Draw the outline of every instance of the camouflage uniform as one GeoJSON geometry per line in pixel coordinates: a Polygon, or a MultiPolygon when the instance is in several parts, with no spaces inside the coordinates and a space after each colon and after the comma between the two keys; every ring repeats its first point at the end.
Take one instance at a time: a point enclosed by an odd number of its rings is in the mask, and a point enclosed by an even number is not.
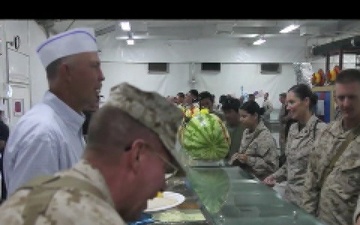
{"type": "Polygon", "coordinates": [[[228,124],[226,124],[230,137],[231,143],[230,142],[229,152],[225,158],[227,161],[231,159],[231,156],[235,153],[239,151],[244,129],[243,125],[240,122],[237,126],[233,127],[232,127],[228,124]]]}
{"type": "Polygon", "coordinates": [[[288,200],[300,206],[303,188],[308,162],[310,152],[313,147],[314,139],[319,136],[320,132],[326,127],[325,123],[320,121],[314,114],[309,119],[304,128],[299,131],[298,123],[292,124],[289,130],[288,138],[285,151],[286,157],[286,161],[284,165],[277,171],[273,175],[273,176],[277,182],[281,182],[287,180],[284,197],[288,200]]]}
{"type": "MultiPolygon", "coordinates": [[[[33,225],[68,225],[72,224],[83,225],[101,224],[112,225],[117,225],[126,224],[114,208],[114,204],[111,198],[110,193],[103,177],[98,170],[93,169],[86,161],[82,160],[73,168],[67,171],[61,172],[59,174],[67,176],[72,176],[87,181],[97,188],[105,197],[106,201],[84,191],[76,191],[64,188],[59,189],[53,197],[45,214],[38,217],[37,222],[33,225]]],[[[30,191],[28,190],[19,190],[12,195],[12,197],[2,204],[0,208],[0,224],[13,225],[22,225],[24,222],[22,217],[22,213],[24,209],[24,204],[30,191]]]]}
{"type": "Polygon", "coordinates": [[[280,151],[280,155],[284,154],[285,152],[286,139],[285,135],[286,121],[285,122],[284,118],[286,115],[286,105],[284,104],[283,103],[280,109],[278,117],[279,123],[279,139],[280,151]]]}
{"type": "Polygon", "coordinates": [[[265,109],[264,115],[262,116],[264,124],[264,125],[270,129],[270,116],[273,110],[273,105],[270,101],[270,100],[266,99],[268,100],[264,100],[262,107],[266,108],[265,109]]]}
{"type": "Polygon", "coordinates": [[[239,151],[240,154],[246,154],[248,157],[246,164],[251,167],[253,173],[260,179],[264,178],[278,169],[278,165],[279,157],[277,152],[277,148],[275,140],[269,130],[264,124],[261,119],[260,122],[253,133],[249,133],[249,129],[244,130],[239,151]],[[253,141],[254,134],[261,131],[257,137],[253,141]]]}
{"type": "MultiPolygon", "coordinates": [[[[121,217],[126,215],[119,215],[115,208],[126,207],[126,204],[122,206],[116,205],[111,197],[116,195],[119,200],[124,193],[116,186],[115,188],[113,182],[106,183],[107,180],[113,177],[106,172],[102,174],[94,166],[112,169],[105,164],[106,160],[97,161],[95,157],[92,159],[93,167],[89,164],[90,162],[84,159],[77,163],[73,168],[66,171],[58,172],[62,179],[57,177],[45,180],[47,182],[34,182],[37,184],[28,184],[22,189],[18,190],[3,203],[0,208],[0,225],[23,225],[25,221],[32,225],[116,225],[127,225],[121,217]],[[56,183],[56,181],[68,181],[66,182],[60,182],[56,183]],[[32,219],[36,220],[32,224],[32,219]]],[[[131,116],[145,127],[147,127],[157,134],[162,143],[170,154],[170,159],[181,172],[186,169],[179,157],[179,149],[175,149],[176,138],[176,134],[182,118],[182,114],[179,108],[172,104],[166,101],[166,99],[156,92],[145,92],[127,83],[123,83],[111,88],[110,96],[106,103],[99,109],[99,113],[91,119],[98,119],[101,123],[104,110],[112,110],[115,108],[119,109],[131,116]]],[[[95,147],[84,151],[95,151],[99,154],[108,153],[101,148],[97,148],[95,143],[95,147]]],[[[137,184],[135,182],[126,183],[126,177],[123,181],[124,186],[137,184]]],[[[159,191],[157,187],[150,187],[152,192],[159,191]]],[[[122,169],[126,167],[119,158],[118,163],[122,163],[122,169]]],[[[144,172],[139,172],[136,176],[143,176],[144,172]]],[[[134,201],[145,201],[148,199],[137,199],[134,201]]],[[[163,183],[162,180],[154,180],[154,182],[163,183]]],[[[110,155],[105,157],[109,158],[113,156],[110,152],[110,155]]],[[[130,212],[134,209],[127,208],[130,212]]],[[[134,177],[132,171],[130,177],[134,177]]],[[[90,125],[90,131],[90,135],[92,130],[90,125]]],[[[105,125],[105,130],[109,127],[105,125]]],[[[112,129],[118,131],[116,127],[112,129]]],[[[93,140],[89,139],[90,144],[93,140]]],[[[90,157],[85,154],[84,157],[90,157]]]]}
{"type": "Polygon", "coordinates": [[[342,121],[332,121],[325,129],[315,143],[315,148],[311,156],[305,182],[303,197],[303,206],[309,213],[313,214],[330,225],[352,225],[354,212],[360,191],[360,151],[360,138],[359,136],[348,145],[346,149],[336,162],[333,169],[325,180],[321,188],[320,183],[325,166],[327,167],[341,144],[345,139],[346,135],[351,131],[345,131],[342,127],[342,121]]]}

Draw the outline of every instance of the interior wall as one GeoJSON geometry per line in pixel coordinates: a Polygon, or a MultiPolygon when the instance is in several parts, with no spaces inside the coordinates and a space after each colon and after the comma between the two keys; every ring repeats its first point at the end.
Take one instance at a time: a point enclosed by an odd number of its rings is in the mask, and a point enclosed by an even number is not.
{"type": "Polygon", "coordinates": [[[176,63],[203,62],[242,63],[257,63],[268,62],[285,63],[302,62],[306,60],[307,53],[306,42],[300,37],[269,39],[264,45],[256,46],[239,39],[204,39],[182,40],[154,40],[146,41],[137,39],[135,45],[130,46],[126,45],[125,41],[116,40],[116,33],[114,32],[109,34],[96,37],[101,51],[101,57],[103,61],[133,63],[162,62],[176,63]]]}
{"type": "MultiPolygon", "coordinates": [[[[269,40],[264,45],[254,46],[239,39],[173,40],[174,41],[160,40],[142,41],[136,41],[135,45],[131,46],[126,45],[124,41],[115,40],[116,32],[107,34],[97,37],[98,43],[101,50],[102,67],[106,79],[103,83],[102,93],[107,96],[111,86],[117,83],[126,81],[147,90],[157,91],[164,96],[173,95],[180,91],[186,92],[192,88],[196,88],[200,91],[207,90],[213,93],[218,97],[222,94],[231,94],[238,97],[242,94],[241,89],[245,94],[257,91],[270,92],[270,98],[275,107],[279,107],[278,94],[286,90],[296,82],[294,71],[292,67],[292,62],[306,62],[306,43],[300,38],[284,38],[269,40]],[[147,73],[147,62],[169,62],[169,73],[156,75],[147,73]],[[264,75],[260,73],[260,63],[274,62],[283,64],[281,74],[264,75]],[[221,62],[221,73],[201,73],[200,68],[200,62],[221,62]],[[195,63],[195,83],[191,83],[191,67],[195,63]]],[[[262,104],[262,96],[258,103],[262,104]]]]}
{"type": "Polygon", "coordinates": [[[29,53],[30,55],[30,62],[31,86],[31,99],[32,105],[36,104],[36,103],[40,102],[46,90],[48,90],[48,83],[46,77],[46,73],[44,68],[36,52],[36,48],[46,39],[46,35],[43,28],[39,27],[35,21],[31,21],[29,24],[29,43],[31,50],[29,53]]]}
{"type": "Polygon", "coordinates": [[[1,81],[0,85],[1,89],[0,93],[1,99],[5,102],[7,123],[8,123],[11,129],[21,115],[31,108],[31,106],[39,101],[47,88],[47,83],[45,77],[45,71],[40,62],[35,52],[35,47],[45,39],[45,34],[34,20],[3,20],[2,23],[2,52],[3,53],[0,58],[2,68],[1,73],[1,81]],[[4,87],[8,81],[12,89],[13,95],[10,99],[6,98],[6,91],[4,87]],[[16,36],[20,36],[20,44],[18,49],[9,43],[14,43],[14,39],[16,36]],[[21,102],[21,108],[20,112],[15,112],[15,104],[21,102]]]}
{"type": "MultiPolygon", "coordinates": [[[[278,94],[286,90],[296,82],[294,70],[292,66],[292,62],[306,62],[306,53],[308,49],[303,41],[297,38],[274,40],[268,40],[264,46],[252,46],[238,40],[188,40],[168,41],[164,40],[149,42],[138,42],[133,46],[127,46],[115,40],[113,34],[98,36],[98,43],[101,51],[100,56],[105,79],[101,93],[107,97],[110,87],[120,82],[126,81],[134,84],[144,89],[157,91],[163,95],[174,95],[181,90],[185,92],[194,87],[200,91],[208,90],[214,93],[217,97],[225,93],[241,96],[241,86],[244,93],[250,93],[254,91],[269,91],[270,99],[276,108],[279,108],[278,94]],[[282,73],[274,75],[261,75],[259,68],[261,62],[277,62],[282,64],[282,73]],[[168,62],[170,67],[169,73],[160,75],[148,74],[147,67],[147,62],[168,62]],[[199,69],[200,62],[222,62],[221,73],[202,73],[199,69]],[[192,74],[190,65],[195,65],[194,75],[196,84],[189,83],[192,74]]],[[[33,20],[3,20],[1,24],[6,24],[6,30],[0,31],[3,37],[18,34],[27,36],[27,54],[29,59],[31,106],[40,101],[48,86],[44,69],[35,51],[37,46],[46,39],[45,31],[33,20]]],[[[2,67],[0,71],[2,79],[6,72],[3,68],[5,60],[4,54],[1,54],[0,61],[2,67]]],[[[1,45],[2,52],[5,47],[1,45]]],[[[325,62],[324,58],[318,60],[325,62]]],[[[262,98],[257,101],[263,102],[262,98]]]]}
{"type": "MultiPolygon", "coordinates": [[[[278,100],[278,94],[289,89],[292,85],[296,83],[295,74],[292,64],[282,64],[282,71],[278,74],[260,74],[260,64],[249,64],[235,63],[221,64],[221,71],[217,73],[211,72],[200,72],[200,64],[195,64],[195,71],[194,73],[195,83],[190,82],[192,77],[191,74],[191,63],[171,63],[169,66],[169,73],[163,74],[158,74],[148,73],[147,64],[143,63],[134,64],[130,63],[114,63],[102,63],[102,69],[106,79],[103,83],[102,92],[106,99],[109,93],[110,88],[115,84],[122,82],[128,82],[146,90],[152,91],[156,91],[165,96],[169,95],[174,96],[179,92],[187,92],[192,88],[196,88],[199,92],[207,90],[214,94],[217,98],[223,94],[230,94],[239,97],[243,94],[255,93],[255,91],[262,92],[269,92],[269,98],[277,109],[281,106],[278,100]]],[[[260,105],[264,99],[261,96],[257,100],[260,105]]]]}
{"type": "MultiPolygon", "coordinates": [[[[21,43],[19,51],[13,50],[13,52],[23,53],[24,55],[28,56],[29,60],[29,73],[31,89],[31,105],[35,104],[41,99],[43,94],[47,88],[47,83],[46,79],[45,70],[40,61],[36,53],[36,49],[39,44],[46,39],[45,33],[41,27],[33,20],[4,20],[0,22],[2,22],[4,29],[2,36],[4,40],[3,43],[6,41],[12,41],[15,35],[19,35],[21,38],[21,43]]],[[[4,82],[6,81],[6,57],[4,53],[0,56],[1,68],[1,81],[4,82]]],[[[14,62],[9,56],[9,65],[14,65],[16,71],[16,67],[20,67],[15,60],[14,62]]],[[[3,52],[5,53],[5,48],[6,47],[2,46],[3,52]]]]}

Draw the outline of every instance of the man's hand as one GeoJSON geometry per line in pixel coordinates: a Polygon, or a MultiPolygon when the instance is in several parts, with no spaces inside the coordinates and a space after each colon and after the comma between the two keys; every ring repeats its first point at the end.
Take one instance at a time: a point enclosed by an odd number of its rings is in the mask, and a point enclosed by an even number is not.
{"type": "Polygon", "coordinates": [[[239,154],[238,157],[239,161],[243,163],[247,163],[248,159],[248,156],[245,154],[239,154]]]}
{"type": "Polygon", "coordinates": [[[235,160],[239,160],[242,163],[246,163],[248,159],[248,156],[246,154],[234,153],[231,157],[231,159],[229,161],[230,166],[235,160]]]}
{"type": "Polygon", "coordinates": [[[265,184],[271,187],[273,187],[275,185],[276,181],[273,176],[274,175],[270,175],[264,179],[263,182],[265,184]]]}

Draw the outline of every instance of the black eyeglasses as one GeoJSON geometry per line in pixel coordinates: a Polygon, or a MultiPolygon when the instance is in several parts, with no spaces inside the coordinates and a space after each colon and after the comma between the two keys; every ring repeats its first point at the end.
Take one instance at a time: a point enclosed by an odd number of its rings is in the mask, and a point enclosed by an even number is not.
{"type": "MultiPolygon", "coordinates": [[[[165,181],[173,177],[177,174],[179,170],[176,166],[166,159],[160,154],[155,150],[154,149],[151,145],[145,142],[143,143],[148,147],[148,151],[149,150],[157,156],[165,163],[166,167],[165,181]]],[[[129,151],[131,148],[132,144],[129,145],[129,146],[125,148],[125,151],[129,151]]]]}

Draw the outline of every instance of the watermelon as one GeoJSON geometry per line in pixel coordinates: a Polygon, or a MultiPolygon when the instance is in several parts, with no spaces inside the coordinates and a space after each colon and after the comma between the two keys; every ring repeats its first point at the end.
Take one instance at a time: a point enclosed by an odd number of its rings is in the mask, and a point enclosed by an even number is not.
{"type": "Polygon", "coordinates": [[[209,213],[214,214],[220,211],[222,207],[227,201],[230,188],[230,184],[229,177],[225,170],[221,168],[213,168],[211,169],[207,168],[203,169],[197,168],[196,169],[192,169],[188,171],[188,177],[191,188],[194,190],[201,202],[208,211],[209,213]]]}
{"type": "Polygon", "coordinates": [[[214,114],[210,113],[204,114],[200,113],[193,117],[186,123],[180,126],[178,136],[181,144],[184,149],[192,159],[201,160],[218,160],[223,159],[227,155],[229,151],[230,141],[230,137],[227,129],[223,121],[219,117],[214,114]]]}

